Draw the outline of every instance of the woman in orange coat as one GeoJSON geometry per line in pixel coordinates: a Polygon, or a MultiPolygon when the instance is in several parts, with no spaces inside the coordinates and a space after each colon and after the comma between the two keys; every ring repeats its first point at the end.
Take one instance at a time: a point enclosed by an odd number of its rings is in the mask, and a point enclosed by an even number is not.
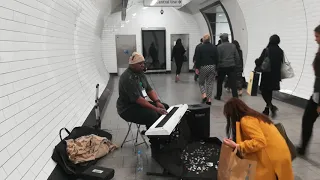
{"type": "Polygon", "coordinates": [[[225,139],[224,143],[232,148],[237,148],[245,159],[253,160],[257,162],[256,176],[255,180],[294,180],[294,175],[292,167],[291,156],[290,152],[285,140],[274,125],[272,121],[266,116],[250,108],[242,101],[236,98],[232,98],[224,105],[224,113],[227,119],[227,125],[226,129],[228,137],[232,136],[232,139],[225,139]]]}

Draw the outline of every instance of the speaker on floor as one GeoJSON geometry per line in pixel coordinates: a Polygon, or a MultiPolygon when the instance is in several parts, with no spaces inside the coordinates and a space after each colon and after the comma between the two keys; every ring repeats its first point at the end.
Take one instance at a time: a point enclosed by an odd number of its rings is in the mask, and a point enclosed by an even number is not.
{"type": "Polygon", "coordinates": [[[209,138],[210,136],[210,106],[206,104],[195,104],[193,105],[188,105],[187,120],[189,127],[190,127],[191,137],[197,139],[209,138]]]}

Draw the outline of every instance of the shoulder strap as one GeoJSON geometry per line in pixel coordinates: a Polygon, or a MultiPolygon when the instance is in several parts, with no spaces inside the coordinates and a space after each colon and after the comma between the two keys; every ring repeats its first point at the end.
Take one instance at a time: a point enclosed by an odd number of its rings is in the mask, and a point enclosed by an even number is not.
{"type": "Polygon", "coordinates": [[[64,129],[68,134],[69,135],[70,135],[70,131],[66,128],[62,128],[61,130],[60,128],[59,134],[61,141],[63,140],[61,134],[61,133],[64,129]]]}

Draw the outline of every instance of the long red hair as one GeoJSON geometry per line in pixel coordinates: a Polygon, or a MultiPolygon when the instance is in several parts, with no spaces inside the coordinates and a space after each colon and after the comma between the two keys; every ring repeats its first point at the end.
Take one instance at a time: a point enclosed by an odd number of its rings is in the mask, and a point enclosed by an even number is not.
{"type": "Polygon", "coordinates": [[[241,119],[245,116],[251,116],[256,118],[267,123],[272,124],[274,123],[269,119],[269,117],[265,115],[254,110],[248,106],[241,100],[237,98],[230,98],[232,99],[228,100],[224,106],[224,114],[227,119],[227,123],[226,130],[227,136],[233,135],[235,138],[235,126],[236,122],[240,122],[241,119]]]}

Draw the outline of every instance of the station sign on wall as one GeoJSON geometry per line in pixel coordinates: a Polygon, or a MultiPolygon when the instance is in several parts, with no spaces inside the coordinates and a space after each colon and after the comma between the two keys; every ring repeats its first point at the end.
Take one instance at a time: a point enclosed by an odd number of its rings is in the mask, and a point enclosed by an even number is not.
{"type": "Polygon", "coordinates": [[[144,0],[144,6],[149,7],[181,7],[182,5],[182,0],[144,0]]]}

